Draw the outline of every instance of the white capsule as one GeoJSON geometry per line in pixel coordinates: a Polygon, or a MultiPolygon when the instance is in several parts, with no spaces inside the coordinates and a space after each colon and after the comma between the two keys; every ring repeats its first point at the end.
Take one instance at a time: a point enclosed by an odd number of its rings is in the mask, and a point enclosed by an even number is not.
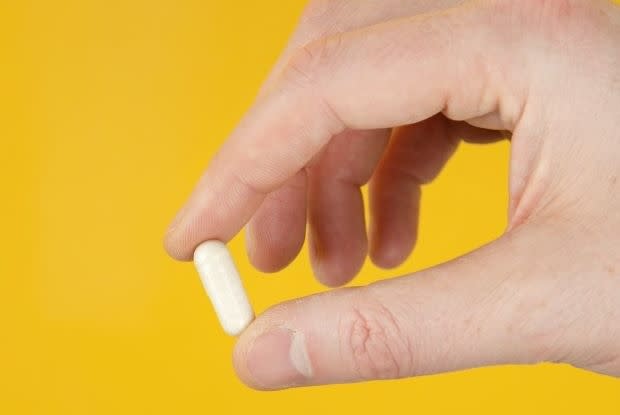
{"type": "Polygon", "coordinates": [[[212,303],[221,325],[226,333],[233,336],[237,336],[250,324],[254,317],[253,311],[232,258],[225,244],[216,240],[211,240],[203,243],[197,247],[194,253],[194,264],[201,278],[204,287],[212,303]]]}

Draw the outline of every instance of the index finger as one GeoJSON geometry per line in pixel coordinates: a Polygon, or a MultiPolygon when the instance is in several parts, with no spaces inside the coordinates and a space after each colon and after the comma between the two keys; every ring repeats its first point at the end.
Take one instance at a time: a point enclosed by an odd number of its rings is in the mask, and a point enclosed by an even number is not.
{"type": "Polygon", "coordinates": [[[260,205],[266,194],[276,189],[306,165],[315,154],[328,142],[331,137],[344,129],[344,125],[332,115],[325,113],[320,101],[299,88],[286,87],[279,85],[274,90],[259,99],[215,156],[199,181],[193,193],[171,226],[166,236],[165,245],[169,254],[176,259],[190,260],[194,249],[200,242],[213,239],[228,241],[241,229],[260,205]]]}
{"type": "Polygon", "coordinates": [[[274,84],[262,95],[212,161],[180,216],[167,235],[166,248],[173,257],[186,260],[191,258],[193,250],[200,242],[210,239],[229,240],[242,228],[259,206],[266,194],[276,189],[305,166],[329,141],[331,137],[347,128],[356,129],[384,128],[418,122],[442,111],[457,119],[469,119],[495,111],[500,100],[499,93],[488,73],[480,70],[482,57],[489,59],[487,67],[505,59],[487,58],[486,51],[503,49],[487,44],[499,36],[487,36],[491,25],[502,30],[482,8],[460,7],[445,11],[393,21],[321,40],[301,49],[292,59],[274,84]]]}

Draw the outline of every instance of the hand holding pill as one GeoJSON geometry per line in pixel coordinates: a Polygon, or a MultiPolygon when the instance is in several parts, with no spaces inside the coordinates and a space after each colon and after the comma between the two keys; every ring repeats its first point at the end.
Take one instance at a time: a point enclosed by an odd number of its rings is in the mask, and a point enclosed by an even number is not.
{"type": "Polygon", "coordinates": [[[620,376],[620,140],[617,125],[620,114],[620,8],[609,1],[564,0],[550,1],[521,0],[361,1],[333,0],[311,2],[299,27],[254,104],[210,164],[166,238],[168,254],[180,260],[194,260],[226,332],[240,335],[233,355],[237,373],[249,386],[264,389],[405,377],[491,365],[548,361],[566,363],[600,373],[620,376]],[[357,274],[368,255],[376,265],[389,269],[402,263],[414,248],[422,186],[433,181],[461,141],[485,143],[507,138],[511,140],[508,228],[500,238],[462,257],[410,275],[354,289],[339,289],[275,306],[250,323],[253,314],[224,243],[246,226],[250,258],[257,269],[274,272],[288,265],[298,254],[308,233],[313,270],[320,282],[332,287],[344,285],[357,274]],[[361,186],[369,184],[370,227],[367,233],[361,186]]]}

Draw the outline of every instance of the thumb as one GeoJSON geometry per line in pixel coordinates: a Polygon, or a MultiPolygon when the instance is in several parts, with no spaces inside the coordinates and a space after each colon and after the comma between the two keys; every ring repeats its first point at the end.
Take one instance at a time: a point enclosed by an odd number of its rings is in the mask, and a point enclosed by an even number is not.
{"type": "Polygon", "coordinates": [[[552,359],[547,343],[552,337],[544,325],[546,315],[553,312],[545,300],[553,297],[552,283],[536,270],[538,262],[532,259],[542,254],[532,241],[545,240],[542,230],[523,232],[521,228],[466,256],[419,273],[358,288],[345,288],[281,304],[265,312],[241,336],[235,350],[234,363],[239,376],[246,384],[259,389],[278,389],[287,387],[406,377],[502,363],[527,363],[552,359]]]}

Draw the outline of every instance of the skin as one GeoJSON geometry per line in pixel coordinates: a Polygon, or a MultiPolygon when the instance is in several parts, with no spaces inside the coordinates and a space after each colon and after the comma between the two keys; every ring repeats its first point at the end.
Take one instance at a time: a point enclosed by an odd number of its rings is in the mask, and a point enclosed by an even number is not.
{"type": "Polygon", "coordinates": [[[414,376],[488,365],[512,363],[561,362],[608,375],[620,376],[620,181],[620,143],[616,120],[620,119],[620,8],[605,1],[567,0],[484,0],[475,1],[383,0],[321,0],[308,5],[297,30],[252,107],[212,161],[166,235],[166,248],[172,257],[188,261],[199,242],[212,239],[228,241],[247,224],[247,245],[251,261],[262,271],[277,271],[291,262],[302,247],[308,222],[311,259],[316,277],[327,286],[340,286],[355,276],[367,255],[379,266],[390,268],[403,262],[415,245],[420,186],[433,180],[461,140],[479,142],[511,138],[509,229],[499,239],[465,256],[421,272],[364,287],[340,289],[278,305],[264,312],[239,338],[233,357],[238,376],[251,387],[266,389],[414,376]],[[366,234],[360,186],[370,182],[370,232],[366,234]]]}

